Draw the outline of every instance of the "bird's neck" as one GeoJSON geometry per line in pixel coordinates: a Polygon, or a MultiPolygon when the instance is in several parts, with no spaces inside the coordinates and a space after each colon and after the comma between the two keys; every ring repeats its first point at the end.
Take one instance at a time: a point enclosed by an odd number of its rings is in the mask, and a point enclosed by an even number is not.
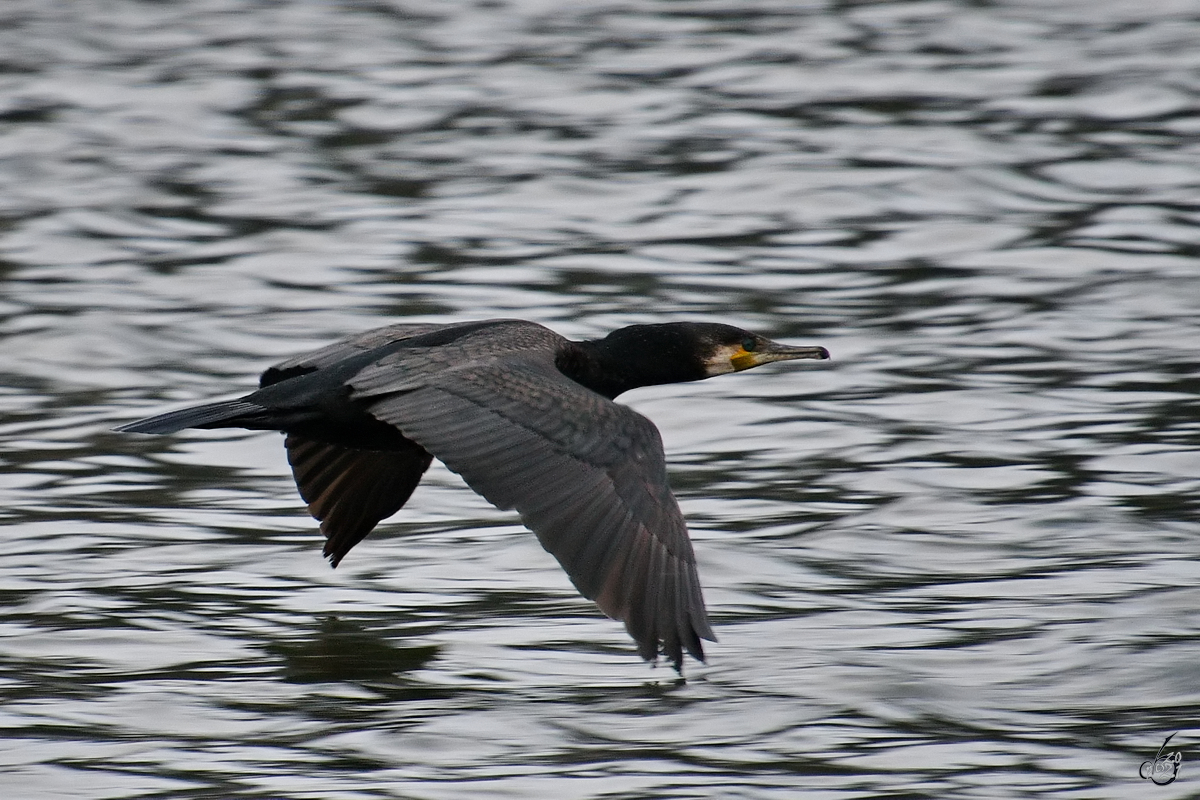
{"type": "Polygon", "coordinates": [[[610,399],[634,388],[695,380],[705,377],[688,364],[672,358],[663,358],[663,354],[650,349],[631,349],[625,345],[615,346],[607,339],[571,342],[557,356],[556,365],[563,374],[580,384],[610,399]]]}

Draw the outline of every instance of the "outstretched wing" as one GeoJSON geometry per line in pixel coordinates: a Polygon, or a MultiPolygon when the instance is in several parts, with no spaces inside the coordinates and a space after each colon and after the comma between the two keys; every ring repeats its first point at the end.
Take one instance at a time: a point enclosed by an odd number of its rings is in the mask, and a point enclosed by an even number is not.
{"type": "MultiPolygon", "coordinates": [[[[431,456],[415,443],[399,441],[387,449],[370,450],[347,447],[292,433],[285,438],[285,445],[299,493],[327,539],[323,551],[334,566],[382,520],[397,512],[410,497],[431,462],[431,456]]],[[[286,360],[266,370],[260,380],[260,386],[266,387],[296,376],[314,372],[398,341],[441,329],[442,325],[402,323],[371,330],[344,338],[316,350],[286,360]]]]}
{"type": "Polygon", "coordinates": [[[323,552],[334,566],[382,520],[397,512],[408,500],[431,461],[431,455],[415,443],[389,450],[362,450],[315,440],[290,433],[285,440],[288,457],[299,492],[311,515],[321,523],[320,528],[326,539],[323,552]]]}
{"type": "Polygon", "coordinates": [[[393,426],[462,476],[473,489],[500,508],[517,510],[545,548],[556,557],[580,592],[613,618],[624,621],[643,658],[653,661],[660,651],[679,668],[684,650],[703,661],[702,639],[715,640],[708,622],[692,549],[683,517],[668,485],[662,443],[658,431],[647,418],[569,380],[554,367],[552,351],[491,353],[421,374],[418,381],[405,363],[412,356],[399,352],[370,365],[351,380],[352,398],[366,402],[368,413],[393,426]]]}

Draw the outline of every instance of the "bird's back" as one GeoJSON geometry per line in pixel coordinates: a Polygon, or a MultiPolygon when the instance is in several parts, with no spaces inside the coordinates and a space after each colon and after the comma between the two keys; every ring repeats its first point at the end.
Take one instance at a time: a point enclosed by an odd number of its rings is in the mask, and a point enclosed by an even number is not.
{"type": "Polygon", "coordinates": [[[420,367],[421,371],[464,366],[514,351],[543,355],[551,359],[566,340],[544,326],[523,320],[494,319],[445,325],[427,324],[400,324],[379,328],[344,338],[319,349],[276,364],[263,373],[260,384],[265,387],[300,375],[356,362],[364,369],[386,357],[394,368],[406,364],[420,367]]]}

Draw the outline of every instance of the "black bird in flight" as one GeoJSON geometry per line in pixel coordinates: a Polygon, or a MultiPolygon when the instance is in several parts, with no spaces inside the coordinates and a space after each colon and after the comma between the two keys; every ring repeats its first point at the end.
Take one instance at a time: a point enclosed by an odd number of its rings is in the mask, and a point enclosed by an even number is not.
{"type": "Polygon", "coordinates": [[[613,399],[637,387],[697,380],[777,361],[829,358],[825,348],[786,346],[730,325],[686,322],[628,326],[597,340],[573,342],[534,322],[501,319],[444,325],[400,324],[365,332],[271,367],[261,376],[260,389],[239,399],[205,404],[119,426],[118,431],[166,435],[187,428],[238,428],[281,431],[299,492],[326,537],[324,552],[334,566],[381,521],[402,508],[435,456],[496,507],[516,510],[546,550],[555,556],[579,591],[610,617],[624,622],[643,659],[653,662],[661,652],[680,671],[684,651],[703,662],[702,639],[713,640],[684,518],[668,486],[663,443],[653,422],[613,399]]]}

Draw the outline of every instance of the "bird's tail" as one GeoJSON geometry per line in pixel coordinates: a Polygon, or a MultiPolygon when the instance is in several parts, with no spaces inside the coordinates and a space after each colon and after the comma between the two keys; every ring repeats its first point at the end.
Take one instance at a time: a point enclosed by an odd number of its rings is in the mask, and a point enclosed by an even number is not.
{"type": "Polygon", "coordinates": [[[143,419],[117,427],[114,431],[153,434],[167,434],[190,428],[255,427],[254,422],[263,419],[266,409],[259,405],[243,399],[210,403],[179,410],[143,419]]]}

